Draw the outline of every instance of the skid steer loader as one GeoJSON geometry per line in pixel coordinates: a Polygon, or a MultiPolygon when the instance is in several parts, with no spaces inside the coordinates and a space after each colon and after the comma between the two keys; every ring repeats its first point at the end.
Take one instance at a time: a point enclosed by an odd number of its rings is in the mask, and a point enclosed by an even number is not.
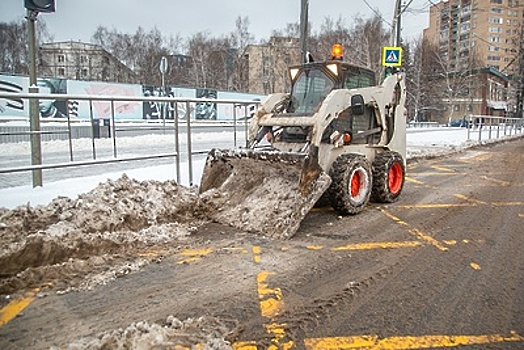
{"type": "Polygon", "coordinates": [[[397,200],[402,191],[405,178],[406,132],[404,103],[406,96],[404,77],[399,71],[384,79],[381,85],[376,85],[374,73],[370,70],[343,62],[340,47],[335,45],[332,59],[322,62],[310,62],[290,67],[291,93],[276,93],[265,97],[251,123],[249,131],[249,149],[237,150],[210,150],[206,161],[200,186],[201,197],[213,205],[210,215],[213,220],[248,231],[255,231],[271,237],[288,238],[296,232],[303,218],[318,201],[329,202],[334,209],[342,215],[352,215],[361,212],[369,201],[390,203],[397,200]]]}

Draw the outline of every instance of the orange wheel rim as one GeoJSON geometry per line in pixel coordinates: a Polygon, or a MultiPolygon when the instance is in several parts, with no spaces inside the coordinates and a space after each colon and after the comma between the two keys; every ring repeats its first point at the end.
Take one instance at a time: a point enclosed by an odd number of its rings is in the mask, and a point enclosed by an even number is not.
{"type": "Polygon", "coordinates": [[[388,178],[388,183],[389,189],[392,194],[397,194],[401,189],[403,181],[403,171],[402,167],[399,163],[395,162],[392,166],[389,171],[388,178]]]}
{"type": "Polygon", "coordinates": [[[361,186],[361,175],[359,171],[356,171],[353,175],[351,179],[350,189],[351,191],[351,197],[355,197],[359,194],[361,186]]]}

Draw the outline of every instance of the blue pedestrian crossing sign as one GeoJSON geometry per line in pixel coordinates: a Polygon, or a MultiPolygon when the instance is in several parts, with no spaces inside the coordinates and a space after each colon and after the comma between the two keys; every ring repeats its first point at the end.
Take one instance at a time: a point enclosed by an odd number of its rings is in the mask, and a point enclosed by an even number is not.
{"type": "Polygon", "coordinates": [[[400,47],[383,47],[382,56],[382,65],[385,66],[390,66],[397,67],[401,66],[402,60],[402,48],[400,47]]]}

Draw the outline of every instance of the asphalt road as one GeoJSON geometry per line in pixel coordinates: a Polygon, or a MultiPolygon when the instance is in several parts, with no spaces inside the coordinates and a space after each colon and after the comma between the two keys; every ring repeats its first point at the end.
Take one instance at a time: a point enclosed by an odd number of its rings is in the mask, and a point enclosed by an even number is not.
{"type": "Polygon", "coordinates": [[[251,236],[214,224],[199,229],[180,253],[162,257],[162,261],[92,291],[53,295],[32,301],[22,314],[0,328],[0,348],[47,348],[52,345],[64,345],[75,339],[128,325],[138,320],[161,322],[170,314],[182,318],[211,315],[235,324],[234,331],[228,338],[236,349],[402,349],[459,347],[463,349],[524,349],[524,138],[512,142],[469,150],[447,157],[411,162],[408,167],[407,183],[400,201],[386,206],[371,205],[356,217],[339,217],[329,209],[314,209],[306,218],[296,236],[289,241],[274,241],[258,236],[251,236]]]}

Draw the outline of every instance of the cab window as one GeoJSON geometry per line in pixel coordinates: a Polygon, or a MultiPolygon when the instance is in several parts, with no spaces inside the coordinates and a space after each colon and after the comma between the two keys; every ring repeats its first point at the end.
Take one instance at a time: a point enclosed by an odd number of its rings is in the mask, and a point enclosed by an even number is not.
{"type": "Polygon", "coordinates": [[[375,82],[373,73],[363,70],[355,69],[353,70],[349,70],[346,75],[345,87],[348,89],[352,89],[359,88],[374,86],[375,82]]]}
{"type": "Polygon", "coordinates": [[[326,73],[319,69],[306,69],[299,73],[298,77],[292,88],[291,95],[291,100],[288,112],[292,113],[309,115],[316,112],[327,95],[333,90],[335,86],[334,82],[326,73]]]}

